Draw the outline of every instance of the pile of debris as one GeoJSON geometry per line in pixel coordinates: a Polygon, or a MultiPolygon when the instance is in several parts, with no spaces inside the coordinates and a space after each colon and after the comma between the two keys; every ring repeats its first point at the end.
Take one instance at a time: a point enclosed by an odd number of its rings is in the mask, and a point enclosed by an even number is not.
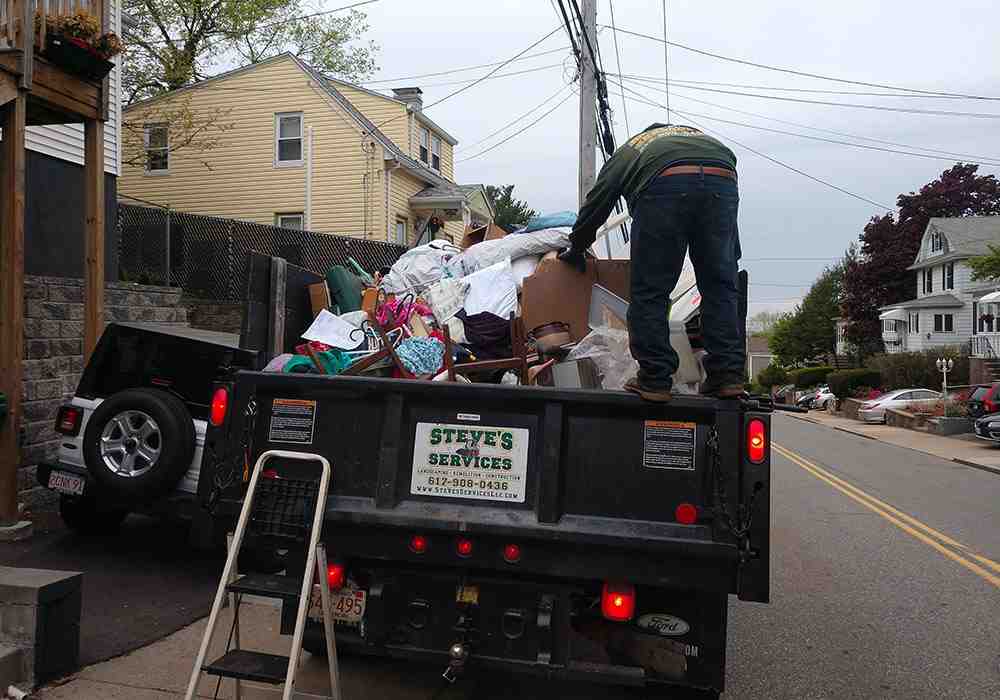
{"type": "MultiPolygon", "coordinates": [[[[626,318],[629,294],[629,261],[588,258],[584,275],[556,258],[557,251],[568,247],[572,212],[535,219],[523,229],[508,235],[467,235],[461,248],[440,239],[408,251],[390,268],[370,274],[351,260],[352,270],[337,265],[328,271],[325,281],[309,287],[315,317],[294,354],[282,354],[270,362],[265,371],[379,376],[440,381],[479,382],[619,390],[638,368],[628,349],[626,318]]],[[[672,313],[671,342],[683,360],[675,381],[693,387],[704,377],[688,337],[687,318],[678,321],[672,313]]],[[[697,302],[693,279],[674,301],[695,309],[697,302]]]]}

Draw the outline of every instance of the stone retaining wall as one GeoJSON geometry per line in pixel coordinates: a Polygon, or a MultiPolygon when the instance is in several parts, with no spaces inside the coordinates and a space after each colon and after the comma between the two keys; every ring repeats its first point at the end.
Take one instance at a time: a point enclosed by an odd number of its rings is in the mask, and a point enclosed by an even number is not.
{"type": "Polygon", "coordinates": [[[858,419],[858,412],[860,408],[865,402],[858,399],[848,398],[840,401],[840,412],[845,418],[858,419]]]}
{"type": "Polygon", "coordinates": [[[186,307],[189,325],[194,328],[239,334],[241,329],[244,304],[223,302],[186,297],[180,302],[186,307]]]}
{"type": "MultiPolygon", "coordinates": [[[[58,451],[58,436],[53,427],[57,408],[74,393],[84,367],[83,358],[84,292],[82,280],[76,278],[25,276],[25,333],[24,378],[22,388],[22,449],[18,480],[20,499],[31,509],[52,501],[51,493],[36,486],[34,465],[53,459],[58,451]]],[[[187,325],[187,310],[179,305],[181,293],[180,289],[123,283],[108,283],[105,292],[105,321],[154,321],[159,323],[187,325]]]]}

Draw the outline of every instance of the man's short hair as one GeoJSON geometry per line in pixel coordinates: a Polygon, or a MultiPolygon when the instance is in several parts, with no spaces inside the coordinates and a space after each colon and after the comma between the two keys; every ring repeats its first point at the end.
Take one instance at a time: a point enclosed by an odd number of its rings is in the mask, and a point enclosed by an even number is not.
{"type": "Polygon", "coordinates": [[[665,129],[672,134],[702,134],[703,132],[697,128],[685,125],[664,124],[660,123],[654,123],[646,128],[643,133],[656,129],[665,129]]]}

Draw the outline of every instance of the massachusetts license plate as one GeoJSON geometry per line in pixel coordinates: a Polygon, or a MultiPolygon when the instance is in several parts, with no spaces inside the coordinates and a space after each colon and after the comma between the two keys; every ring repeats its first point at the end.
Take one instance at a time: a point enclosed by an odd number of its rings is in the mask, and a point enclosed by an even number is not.
{"type": "MultiPolygon", "coordinates": [[[[366,591],[346,588],[342,590],[330,592],[333,619],[337,622],[348,624],[358,624],[363,617],[366,605],[366,591]]],[[[316,621],[322,621],[322,605],[321,592],[318,584],[314,584],[312,592],[308,617],[316,621]]]]}
{"type": "Polygon", "coordinates": [[[60,493],[71,495],[83,495],[85,486],[85,478],[65,472],[54,471],[49,474],[48,487],[60,493]]]}

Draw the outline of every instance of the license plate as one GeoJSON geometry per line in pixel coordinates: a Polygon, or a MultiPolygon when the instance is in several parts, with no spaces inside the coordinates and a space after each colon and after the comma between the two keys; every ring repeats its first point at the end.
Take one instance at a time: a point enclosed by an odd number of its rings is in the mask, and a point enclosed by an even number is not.
{"type": "MultiPolygon", "coordinates": [[[[337,622],[354,625],[358,624],[363,617],[366,605],[366,592],[358,589],[344,589],[339,591],[331,591],[330,595],[333,619],[337,622]]],[[[311,597],[308,617],[315,621],[322,621],[322,605],[321,592],[318,584],[314,584],[311,597]]]]}
{"type": "Polygon", "coordinates": [[[85,486],[85,478],[65,472],[54,471],[49,474],[48,487],[60,493],[71,495],[83,495],[85,486]]]}

